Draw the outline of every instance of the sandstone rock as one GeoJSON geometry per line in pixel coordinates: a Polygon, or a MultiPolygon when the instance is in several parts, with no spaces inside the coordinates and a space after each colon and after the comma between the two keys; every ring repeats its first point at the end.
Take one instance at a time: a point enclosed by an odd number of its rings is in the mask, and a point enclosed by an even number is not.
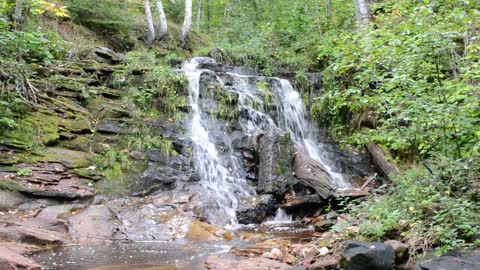
{"type": "Polygon", "coordinates": [[[5,270],[16,270],[20,269],[27,270],[40,270],[41,266],[35,263],[34,261],[22,256],[15,252],[5,247],[0,246],[0,269],[5,270]]]}
{"type": "Polygon", "coordinates": [[[265,258],[253,258],[237,261],[226,259],[221,258],[216,255],[212,255],[207,258],[205,262],[205,267],[210,270],[230,270],[234,269],[239,270],[253,270],[257,269],[268,270],[281,270],[294,269],[294,267],[284,263],[277,261],[265,258]]]}
{"type": "Polygon", "coordinates": [[[274,215],[278,206],[276,201],[273,196],[268,194],[263,195],[255,196],[245,201],[241,202],[241,204],[236,212],[237,219],[240,224],[257,224],[265,221],[267,217],[274,215]]]}
{"type": "Polygon", "coordinates": [[[4,210],[14,208],[20,205],[28,200],[28,198],[23,195],[22,194],[15,191],[4,190],[0,189],[0,210],[4,210]]]}
{"type": "Polygon", "coordinates": [[[104,47],[95,47],[90,51],[92,52],[91,57],[97,61],[101,63],[108,64],[118,64],[122,62],[124,57],[122,54],[117,53],[114,51],[108,48],[104,47]]]}
{"type": "Polygon", "coordinates": [[[79,242],[107,242],[112,240],[115,231],[118,226],[118,222],[112,211],[107,206],[101,205],[96,205],[88,208],[76,215],[69,218],[70,228],[70,232],[73,240],[79,242]]]}
{"type": "Polygon", "coordinates": [[[349,241],[344,251],[341,255],[340,265],[342,266],[344,270],[363,270],[367,269],[374,270],[388,270],[392,269],[395,263],[395,251],[391,246],[378,242],[365,242],[353,240],[349,241]]]}
{"type": "Polygon", "coordinates": [[[36,227],[31,227],[22,225],[12,224],[0,224],[0,238],[10,240],[10,241],[26,243],[37,245],[47,245],[54,246],[63,244],[65,241],[63,235],[57,232],[51,231],[36,227]]]}
{"type": "Polygon", "coordinates": [[[395,252],[397,265],[398,264],[399,264],[408,260],[408,256],[409,256],[408,252],[409,250],[408,245],[405,244],[399,241],[393,240],[389,240],[384,242],[384,244],[391,246],[394,250],[395,252]]]}
{"type": "Polygon", "coordinates": [[[194,221],[189,224],[189,229],[185,237],[187,239],[193,241],[218,241],[223,239],[228,241],[233,239],[233,235],[229,232],[215,226],[202,222],[198,221],[194,221]]]}
{"type": "Polygon", "coordinates": [[[331,270],[338,269],[338,262],[340,257],[337,255],[327,255],[316,260],[308,269],[317,270],[331,270]]]}

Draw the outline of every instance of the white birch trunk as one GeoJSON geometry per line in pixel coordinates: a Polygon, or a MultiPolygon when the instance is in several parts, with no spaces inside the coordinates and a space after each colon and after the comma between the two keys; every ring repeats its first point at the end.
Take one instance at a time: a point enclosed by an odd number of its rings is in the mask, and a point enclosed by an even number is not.
{"type": "Polygon", "coordinates": [[[196,23],[196,30],[199,31],[200,29],[200,24],[202,16],[202,12],[203,8],[202,7],[202,0],[198,0],[197,14],[196,23]]]}
{"type": "Polygon", "coordinates": [[[192,0],[185,0],[185,15],[184,22],[182,28],[181,35],[181,39],[184,43],[192,27],[192,0]]]}
{"type": "Polygon", "coordinates": [[[156,5],[157,11],[159,15],[160,19],[160,23],[159,30],[160,28],[159,37],[160,38],[166,35],[168,30],[168,24],[165,12],[161,0],[156,0],[156,5]]]}
{"type": "Polygon", "coordinates": [[[366,26],[372,21],[372,17],[370,11],[370,5],[368,1],[369,0],[355,0],[355,6],[356,18],[358,23],[361,27],[366,26]]]}
{"type": "Polygon", "coordinates": [[[331,0],[326,0],[326,17],[329,18],[331,17],[331,0]]]}
{"type": "Polygon", "coordinates": [[[19,24],[21,23],[22,19],[23,1],[24,0],[17,0],[16,2],[15,11],[14,9],[14,14],[13,18],[16,23],[19,24]]]}
{"type": "Polygon", "coordinates": [[[151,46],[153,43],[155,39],[155,30],[152,15],[151,8],[149,0],[144,0],[144,5],[146,18],[147,22],[148,30],[148,35],[147,40],[146,42],[147,46],[151,46]]]}

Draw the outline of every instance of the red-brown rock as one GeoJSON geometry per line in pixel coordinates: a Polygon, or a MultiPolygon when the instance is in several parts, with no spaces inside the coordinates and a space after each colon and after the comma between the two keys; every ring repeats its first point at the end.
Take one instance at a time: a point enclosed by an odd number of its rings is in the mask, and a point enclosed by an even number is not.
{"type": "Polygon", "coordinates": [[[13,251],[5,247],[0,246],[0,270],[15,270],[19,269],[26,270],[40,270],[41,266],[37,264],[33,261],[16,253],[13,251]]]}

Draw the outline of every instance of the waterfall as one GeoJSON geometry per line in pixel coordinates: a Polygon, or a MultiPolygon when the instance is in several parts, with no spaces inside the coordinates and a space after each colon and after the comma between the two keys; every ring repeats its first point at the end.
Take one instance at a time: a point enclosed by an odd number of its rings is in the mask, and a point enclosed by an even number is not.
{"type": "Polygon", "coordinates": [[[322,164],[333,179],[336,186],[340,189],[352,189],[352,186],[347,176],[336,171],[334,166],[327,155],[324,144],[317,139],[315,133],[316,129],[308,120],[304,104],[300,95],[299,92],[295,91],[289,81],[284,79],[278,79],[278,83],[275,88],[277,97],[276,102],[277,107],[280,111],[281,124],[291,135],[295,143],[300,146],[301,150],[310,157],[318,161],[322,164]]]}
{"type": "Polygon", "coordinates": [[[220,156],[213,139],[212,138],[204,125],[203,115],[200,104],[200,78],[203,71],[196,69],[200,61],[212,61],[205,58],[194,58],[184,64],[182,68],[188,80],[189,99],[189,103],[191,110],[191,119],[189,127],[189,132],[193,145],[195,167],[197,172],[201,179],[201,184],[209,194],[214,199],[217,209],[212,209],[208,214],[208,219],[213,222],[227,224],[237,224],[235,212],[238,206],[239,199],[243,197],[247,197],[253,193],[253,188],[248,188],[243,178],[239,173],[239,168],[233,169],[227,165],[240,163],[232,157],[220,156]]]}
{"type": "MultiPolygon", "coordinates": [[[[247,182],[245,170],[243,166],[243,157],[236,155],[233,143],[235,134],[241,133],[245,136],[261,134],[271,128],[283,130],[289,132],[294,143],[298,145],[299,150],[321,163],[332,177],[338,189],[347,189],[351,188],[348,177],[338,172],[328,155],[324,145],[316,139],[318,133],[314,125],[309,122],[306,110],[300,94],[294,90],[290,82],[282,79],[248,75],[242,75],[232,72],[217,74],[210,70],[204,70],[197,68],[201,64],[215,64],[214,60],[207,58],[194,58],[184,63],[182,69],[188,80],[189,104],[191,112],[188,130],[193,146],[193,156],[194,164],[202,186],[208,194],[202,194],[208,198],[213,199],[213,206],[209,205],[206,216],[212,223],[229,224],[233,225],[237,222],[235,213],[240,202],[255,194],[255,190],[251,184],[247,182]],[[208,110],[217,105],[214,99],[208,100],[201,83],[202,75],[211,76],[216,84],[220,85],[220,90],[235,94],[238,99],[237,105],[240,116],[235,125],[235,132],[227,132],[224,127],[230,124],[220,121],[210,114],[208,110]],[[267,102],[266,95],[270,96],[271,102],[267,102]],[[258,86],[261,81],[263,87],[258,86]]],[[[290,218],[280,211],[277,220],[290,218]]]]}

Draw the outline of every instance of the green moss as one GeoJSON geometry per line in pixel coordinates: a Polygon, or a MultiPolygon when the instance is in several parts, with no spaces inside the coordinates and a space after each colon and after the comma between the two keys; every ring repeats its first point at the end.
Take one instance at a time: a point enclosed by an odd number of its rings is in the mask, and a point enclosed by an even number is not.
{"type": "Polygon", "coordinates": [[[18,124],[17,128],[4,130],[1,138],[0,143],[22,149],[33,149],[41,146],[53,144],[55,142],[59,139],[58,126],[58,118],[54,115],[44,112],[37,111],[30,113],[22,119],[18,120],[18,124]]]}

